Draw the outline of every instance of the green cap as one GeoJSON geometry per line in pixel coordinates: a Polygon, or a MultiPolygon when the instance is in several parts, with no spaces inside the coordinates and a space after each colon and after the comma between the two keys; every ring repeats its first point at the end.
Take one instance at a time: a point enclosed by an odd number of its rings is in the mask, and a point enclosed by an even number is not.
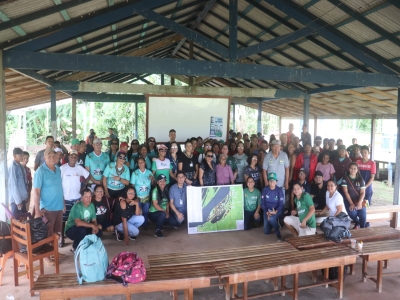
{"type": "Polygon", "coordinates": [[[224,143],[224,139],[223,141],[222,139],[217,142],[219,143],[224,143]]]}
{"type": "Polygon", "coordinates": [[[80,143],[79,139],[75,139],[77,138],[71,140],[71,145],[79,145],[80,143]]]}
{"type": "Polygon", "coordinates": [[[269,173],[268,176],[268,180],[275,180],[276,181],[277,180],[277,176],[276,173],[269,173]]]}
{"type": "Polygon", "coordinates": [[[338,148],[338,150],[346,150],[346,149],[345,145],[339,145],[338,148]]]}

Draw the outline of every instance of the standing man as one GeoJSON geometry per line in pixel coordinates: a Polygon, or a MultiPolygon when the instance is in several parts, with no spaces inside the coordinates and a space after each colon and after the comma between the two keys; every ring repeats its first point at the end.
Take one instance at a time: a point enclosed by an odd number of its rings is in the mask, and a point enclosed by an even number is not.
{"type": "MultiPolygon", "coordinates": [[[[94,185],[103,185],[102,180],[104,170],[110,161],[109,155],[101,151],[102,143],[101,139],[97,138],[93,140],[94,151],[90,153],[86,156],[85,162],[85,166],[86,170],[90,173],[89,181],[94,185]]],[[[104,188],[107,189],[106,185],[104,188]]]]}
{"type": "Polygon", "coordinates": [[[310,184],[313,179],[317,164],[318,163],[317,158],[312,152],[311,154],[311,144],[308,142],[304,144],[304,152],[299,154],[296,158],[295,166],[294,167],[293,178],[294,180],[298,180],[298,174],[300,169],[304,169],[305,173],[309,175],[306,179],[310,184]]]}
{"type": "MultiPolygon", "coordinates": [[[[75,139],[77,138],[71,140],[71,150],[77,151],[77,153],[80,149],[80,143],[79,139],[75,139]]],[[[69,162],[69,156],[70,154],[68,153],[64,156],[62,164],[65,164],[69,162]]]]}
{"type": "Polygon", "coordinates": [[[54,147],[54,137],[52,136],[47,136],[45,142],[46,148],[42,150],[39,151],[36,155],[34,165],[34,171],[36,171],[39,167],[41,165],[44,163],[44,152],[49,149],[53,149],[54,147]]]}
{"type": "Polygon", "coordinates": [[[78,159],[77,164],[82,165],[80,166],[84,167],[85,160],[87,152],[86,154],[86,152],[87,146],[85,142],[86,141],[80,140],[80,146],[78,152],[78,159]]]}
{"type": "Polygon", "coordinates": [[[338,147],[338,157],[335,158],[332,163],[333,166],[335,171],[335,177],[338,187],[341,183],[341,181],[343,177],[349,169],[349,166],[352,161],[346,155],[346,146],[342,145],[338,147]]]}
{"type": "Polygon", "coordinates": [[[25,169],[21,164],[23,157],[23,150],[19,148],[13,148],[13,161],[9,164],[8,169],[8,200],[11,206],[12,213],[15,215],[21,214],[27,212],[26,207],[27,202],[28,198],[27,181],[26,173],[25,169]]]}
{"type": "Polygon", "coordinates": [[[27,165],[29,162],[30,155],[28,152],[24,151],[23,154],[23,158],[21,162],[21,164],[24,168],[26,173],[26,179],[28,196],[27,201],[27,210],[31,209],[30,208],[30,204],[32,185],[32,175],[31,170],[27,165]]]}
{"type": "Polygon", "coordinates": [[[291,122],[289,125],[289,131],[286,133],[287,137],[287,142],[289,143],[294,141],[292,139],[296,136],[293,134],[294,128],[294,126],[291,122]]]}
{"type": "Polygon", "coordinates": [[[316,136],[314,140],[314,147],[317,147],[319,150],[319,152],[322,152],[323,150],[322,146],[321,148],[322,143],[322,139],[321,136],[316,136]]]}
{"type": "Polygon", "coordinates": [[[371,202],[373,193],[372,184],[374,180],[376,172],[376,165],[374,161],[369,158],[369,154],[370,154],[368,146],[365,145],[361,147],[361,151],[362,159],[357,160],[357,163],[359,171],[361,175],[364,180],[366,189],[365,190],[365,199],[368,200],[368,204],[371,205],[371,202]]]}
{"type": "Polygon", "coordinates": [[[107,140],[108,142],[108,148],[110,148],[111,140],[116,139],[117,139],[117,135],[114,133],[114,129],[110,127],[109,129],[108,127],[108,130],[109,136],[104,138],[101,138],[101,140],[107,140]]]}
{"type": "MultiPolygon", "coordinates": [[[[63,198],[63,189],[60,168],[56,165],[57,161],[57,155],[54,149],[50,148],[44,152],[44,157],[45,163],[38,168],[34,176],[33,187],[33,198],[35,205],[35,211],[36,217],[40,217],[44,216],[48,221],[47,226],[48,236],[61,232],[62,228],[63,212],[65,212],[65,206],[63,198]]],[[[54,262],[48,257],[44,258],[44,262],[49,265],[54,265],[54,262]]],[[[60,259],[61,258],[66,256],[62,254],[59,254],[60,259]]]]}
{"type": "MultiPolygon", "coordinates": [[[[172,142],[176,142],[176,131],[173,129],[172,128],[169,132],[169,142],[165,143],[165,145],[168,149],[168,151],[171,150],[171,144],[172,142]]],[[[179,156],[182,152],[180,145],[178,143],[178,149],[177,153],[179,156]]]]}
{"type": "Polygon", "coordinates": [[[182,224],[185,219],[187,219],[187,196],[186,194],[187,184],[185,183],[186,177],[185,173],[182,171],[177,171],[176,180],[177,178],[177,183],[171,186],[169,191],[170,205],[170,210],[171,216],[176,219],[177,223],[182,224]]]}
{"type": "Polygon", "coordinates": [[[285,196],[285,192],[289,187],[289,164],[288,157],[286,153],[280,150],[281,144],[279,140],[273,140],[271,143],[271,152],[267,153],[264,159],[263,166],[263,180],[265,187],[269,183],[267,174],[272,173],[276,173],[276,186],[282,190],[285,196]]]}
{"type": "Polygon", "coordinates": [[[347,148],[346,150],[348,153],[350,158],[353,158],[355,155],[355,149],[354,149],[357,144],[357,138],[353,138],[352,141],[352,145],[347,148]]]}
{"type": "Polygon", "coordinates": [[[308,143],[311,145],[311,136],[309,132],[308,131],[308,126],[307,124],[303,124],[302,129],[301,137],[300,141],[301,141],[303,146],[308,143]]]}

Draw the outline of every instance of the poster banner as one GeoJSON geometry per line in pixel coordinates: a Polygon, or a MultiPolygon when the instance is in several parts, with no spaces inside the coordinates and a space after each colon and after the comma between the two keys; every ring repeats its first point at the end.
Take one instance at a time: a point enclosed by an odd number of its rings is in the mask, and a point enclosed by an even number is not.
{"type": "Polygon", "coordinates": [[[212,116],[210,119],[210,138],[217,138],[217,139],[222,137],[223,125],[223,118],[221,117],[216,117],[212,116]]]}
{"type": "Polygon", "coordinates": [[[213,232],[243,230],[244,228],[244,220],[243,189],[242,185],[224,185],[222,186],[194,187],[190,186],[187,187],[187,194],[188,233],[192,234],[213,232]]]}

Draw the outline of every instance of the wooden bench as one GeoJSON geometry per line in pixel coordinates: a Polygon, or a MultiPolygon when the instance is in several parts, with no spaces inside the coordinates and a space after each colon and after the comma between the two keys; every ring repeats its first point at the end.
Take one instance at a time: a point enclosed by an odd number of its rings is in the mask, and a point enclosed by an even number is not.
{"type": "Polygon", "coordinates": [[[344,245],[335,245],[328,247],[308,250],[304,251],[281,253],[266,253],[265,255],[246,259],[237,259],[212,263],[220,277],[224,279],[226,286],[226,299],[243,299],[262,297],[287,292],[296,300],[298,299],[298,290],[329,284],[333,286],[337,289],[339,298],[343,297],[343,288],[344,266],[350,264],[355,264],[357,253],[344,245]],[[248,296],[248,282],[259,280],[264,280],[272,277],[281,277],[281,288],[270,292],[248,296]],[[299,274],[305,272],[310,272],[324,269],[324,281],[299,287],[299,274]],[[328,280],[328,274],[331,267],[339,267],[339,278],[336,280],[328,280]],[[286,285],[286,276],[293,275],[293,287],[289,288],[286,285]],[[243,283],[243,294],[241,298],[237,294],[237,284],[243,283]],[[234,286],[233,298],[230,298],[230,285],[234,286]]]}
{"type": "Polygon", "coordinates": [[[373,205],[366,209],[367,215],[367,221],[369,222],[384,221],[390,221],[390,227],[395,228],[397,227],[398,212],[400,212],[400,205],[375,206],[373,205]]]}
{"type": "Polygon", "coordinates": [[[77,282],[76,273],[44,275],[40,275],[37,281],[35,282],[31,292],[39,292],[41,300],[45,300],[64,299],[99,296],[125,295],[127,300],[131,298],[131,294],[165,291],[173,291],[173,300],[176,300],[178,290],[184,290],[185,296],[185,300],[193,300],[193,289],[198,288],[210,287],[212,278],[218,278],[214,268],[211,264],[202,264],[200,265],[193,265],[189,268],[182,266],[148,268],[146,271],[146,280],[138,284],[130,284],[126,287],[112,280],[108,280],[92,283],[85,282],[81,285],[77,282]]]}
{"type": "Polygon", "coordinates": [[[362,269],[362,279],[364,282],[369,279],[376,283],[376,288],[378,292],[382,292],[382,276],[389,276],[400,275],[400,272],[383,273],[384,262],[388,260],[393,259],[400,258],[400,240],[390,240],[386,241],[369,242],[363,243],[363,249],[360,251],[358,251],[360,256],[363,260],[362,269]],[[367,264],[371,261],[377,261],[377,271],[376,275],[369,275],[367,272],[367,264]]]}

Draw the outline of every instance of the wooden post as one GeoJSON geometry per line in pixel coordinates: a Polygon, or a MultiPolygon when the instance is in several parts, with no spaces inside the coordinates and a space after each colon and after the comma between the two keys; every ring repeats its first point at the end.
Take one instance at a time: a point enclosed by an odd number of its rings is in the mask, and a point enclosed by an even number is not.
{"type": "Polygon", "coordinates": [[[161,74],[161,85],[164,85],[165,83],[165,75],[163,74],[161,74]]]}
{"type": "MultiPolygon", "coordinates": [[[[6,184],[7,167],[7,163],[6,134],[6,110],[5,87],[5,75],[3,65],[3,52],[4,51],[0,50],[0,203],[7,205],[7,200],[8,198],[6,184]]],[[[4,221],[6,220],[4,208],[0,205],[0,220],[4,221]]]]}
{"type": "Polygon", "coordinates": [[[76,136],[76,98],[72,98],[72,134],[73,138],[76,138],[77,134],[76,136]]]}
{"type": "Polygon", "coordinates": [[[281,116],[279,116],[279,134],[281,135],[283,133],[282,130],[282,126],[283,120],[281,116]]]}
{"type": "MultiPolygon", "coordinates": [[[[395,179],[394,186],[394,195],[393,204],[395,205],[399,205],[400,183],[400,87],[398,90],[397,115],[397,137],[396,158],[395,179]]],[[[397,222],[396,227],[400,227],[399,217],[397,217],[397,222]]]]}
{"type": "Polygon", "coordinates": [[[262,101],[260,101],[258,105],[258,110],[257,127],[257,132],[262,132],[262,101]]]}
{"type": "Polygon", "coordinates": [[[174,86],[175,84],[175,78],[173,77],[171,77],[171,86],[174,86]]]}
{"type": "Polygon", "coordinates": [[[232,122],[233,128],[232,128],[235,132],[236,130],[235,122],[236,116],[235,118],[236,112],[235,113],[236,109],[236,104],[232,104],[232,111],[233,113],[232,118],[232,122]]]}
{"type": "MultiPolygon", "coordinates": [[[[193,57],[193,41],[190,41],[189,44],[189,59],[191,59],[192,61],[193,57]]],[[[193,76],[189,76],[189,86],[193,86],[193,76]]]]}
{"type": "Polygon", "coordinates": [[[57,138],[57,124],[56,105],[56,92],[55,90],[51,90],[50,92],[51,104],[51,133],[55,141],[57,138]]]}
{"type": "Polygon", "coordinates": [[[135,139],[138,139],[138,102],[135,102],[135,135],[134,133],[135,139]]]}
{"type": "Polygon", "coordinates": [[[370,159],[373,160],[374,160],[375,148],[375,142],[376,124],[376,117],[377,116],[373,115],[371,121],[371,139],[370,144],[371,142],[370,155],[370,159]]]}
{"type": "Polygon", "coordinates": [[[317,135],[317,120],[318,122],[317,116],[314,116],[314,136],[313,140],[314,138],[314,144],[315,142],[315,138],[317,135]]]}
{"type": "Polygon", "coordinates": [[[307,94],[304,98],[303,107],[303,125],[306,124],[309,126],[309,107],[310,95],[307,94]]]}

